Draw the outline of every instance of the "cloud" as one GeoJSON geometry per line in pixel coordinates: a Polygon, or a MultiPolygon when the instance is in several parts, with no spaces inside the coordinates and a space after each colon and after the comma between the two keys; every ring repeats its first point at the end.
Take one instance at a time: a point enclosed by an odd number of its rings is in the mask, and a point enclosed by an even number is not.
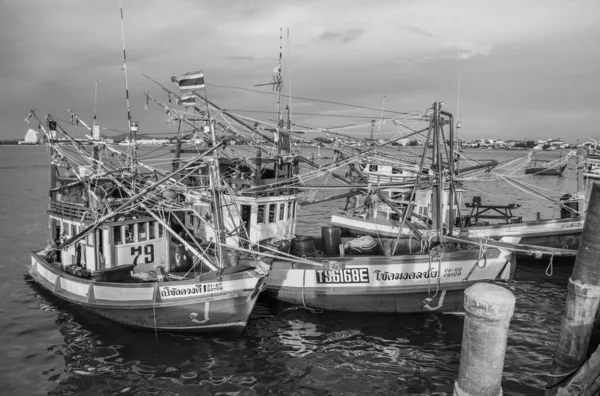
{"type": "Polygon", "coordinates": [[[399,28],[400,30],[404,30],[415,34],[418,35],[426,37],[434,37],[435,35],[428,31],[417,27],[411,26],[400,26],[399,28]]]}
{"type": "Polygon", "coordinates": [[[319,35],[318,38],[320,40],[331,41],[336,40],[345,43],[347,43],[358,40],[366,31],[365,29],[357,28],[348,28],[343,30],[335,31],[327,30],[319,35]]]}
{"type": "MultiPolygon", "coordinates": [[[[463,49],[461,49],[459,54],[459,58],[464,60],[473,58],[477,56],[487,56],[491,55],[492,50],[492,46],[489,44],[483,44],[479,45],[471,44],[466,45],[458,46],[458,47],[463,49]]],[[[457,47],[456,44],[454,47],[457,47]]]]}
{"type": "MultiPolygon", "coordinates": [[[[376,6],[357,0],[237,0],[199,3],[195,0],[127,0],[123,2],[132,111],[147,132],[161,132],[164,127],[164,111],[142,111],[144,103],[138,93],[149,91],[166,100],[162,91],[140,75],[144,73],[169,86],[169,76],[204,68],[207,84],[248,88],[269,81],[280,51],[280,28],[283,28],[284,89],[293,89],[293,95],[379,108],[383,94],[387,96],[386,106],[402,112],[422,108],[439,99],[452,106],[456,95],[458,74],[462,74],[461,111],[465,124],[464,132],[493,134],[506,122],[504,114],[517,114],[535,104],[542,110],[581,108],[587,111],[600,101],[594,81],[600,80],[598,51],[592,51],[600,36],[600,1],[529,0],[526,5],[517,0],[507,0],[503,3],[460,0],[451,3],[440,0],[378,0],[376,6]]],[[[95,79],[99,79],[99,99],[105,103],[100,114],[103,125],[124,129],[123,57],[118,2],[83,2],[75,0],[0,0],[0,83],[3,93],[0,98],[0,134],[22,137],[22,121],[30,107],[61,115],[69,107],[84,114],[91,112],[95,79]]],[[[211,86],[208,94],[218,104],[231,109],[273,110],[274,97],[211,86]]],[[[593,123],[584,112],[581,120],[574,117],[554,120],[545,128],[537,126],[532,113],[523,113],[516,126],[539,128],[531,134],[589,128],[593,123]]],[[[317,114],[325,111],[345,115],[346,109],[338,106],[295,100],[294,109],[317,114]]],[[[299,117],[298,122],[332,125],[333,117],[299,117]]],[[[378,118],[379,111],[348,114],[378,118]]],[[[340,119],[340,124],[348,122],[348,117],[340,119]]]]}
{"type": "Polygon", "coordinates": [[[246,62],[254,62],[258,60],[255,57],[251,56],[228,56],[227,59],[235,61],[246,62]]]}

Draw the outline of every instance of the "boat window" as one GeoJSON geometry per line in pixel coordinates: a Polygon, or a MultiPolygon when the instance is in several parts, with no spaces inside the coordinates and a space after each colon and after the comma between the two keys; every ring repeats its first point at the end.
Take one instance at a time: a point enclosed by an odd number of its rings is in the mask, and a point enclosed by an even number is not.
{"type": "Polygon", "coordinates": [[[86,242],[87,246],[93,246],[93,233],[89,233],[91,234],[88,234],[86,238],[86,242]]]}
{"type": "Polygon", "coordinates": [[[392,174],[401,174],[404,172],[400,169],[396,168],[392,168],[392,174]]]}
{"type": "Polygon", "coordinates": [[[138,241],[145,241],[147,238],[147,232],[146,227],[147,229],[147,223],[145,222],[141,223],[138,223],[138,241]]]}
{"type": "Polygon", "coordinates": [[[149,231],[149,239],[155,239],[156,237],[155,232],[156,222],[153,221],[148,223],[149,231]]]}
{"type": "Polygon", "coordinates": [[[369,171],[372,172],[377,172],[378,170],[378,165],[370,164],[369,167],[369,171]]]}
{"type": "Polygon", "coordinates": [[[164,228],[163,228],[162,224],[159,224],[158,227],[158,236],[159,238],[163,237],[164,228]]]}
{"type": "Polygon", "coordinates": [[[241,219],[244,224],[245,227],[247,232],[248,232],[250,224],[251,212],[251,205],[243,205],[242,203],[240,213],[241,211],[241,219]]]}
{"type": "Polygon", "coordinates": [[[133,243],[134,241],[134,224],[129,224],[124,227],[125,231],[125,243],[133,243]]]}
{"type": "Polygon", "coordinates": [[[285,204],[283,203],[281,203],[279,209],[279,220],[284,220],[285,210],[285,204]]]}
{"type": "Polygon", "coordinates": [[[296,210],[296,206],[294,202],[292,205],[292,218],[295,218],[296,212],[295,214],[296,210]]]}
{"type": "Polygon", "coordinates": [[[120,226],[116,226],[114,227],[113,228],[113,234],[114,244],[117,245],[121,244],[122,242],[122,235],[121,231],[122,227],[120,226]]]}
{"type": "Polygon", "coordinates": [[[77,226],[73,224],[71,226],[71,235],[73,236],[77,235],[77,226]]]}
{"type": "Polygon", "coordinates": [[[257,224],[259,224],[264,223],[265,211],[265,205],[260,205],[258,206],[257,219],[257,224]]]}
{"type": "Polygon", "coordinates": [[[274,222],[275,222],[276,216],[276,204],[270,204],[269,207],[269,223],[274,222]]]}
{"type": "Polygon", "coordinates": [[[68,224],[66,223],[64,223],[63,229],[64,235],[68,237],[69,235],[70,237],[70,228],[68,224]]]}

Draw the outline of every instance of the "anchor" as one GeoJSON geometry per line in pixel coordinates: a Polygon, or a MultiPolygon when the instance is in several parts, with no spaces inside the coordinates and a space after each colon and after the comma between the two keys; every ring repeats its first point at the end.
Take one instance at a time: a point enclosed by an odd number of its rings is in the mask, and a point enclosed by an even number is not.
{"type": "Polygon", "coordinates": [[[446,292],[446,290],[443,290],[439,298],[438,305],[434,307],[432,307],[428,304],[434,299],[431,297],[424,299],[424,308],[425,308],[431,311],[434,311],[442,307],[446,292]]]}
{"type": "Polygon", "coordinates": [[[199,314],[195,312],[190,313],[190,317],[192,322],[196,323],[203,324],[209,321],[210,320],[209,315],[209,308],[210,302],[206,300],[205,304],[204,313],[204,320],[197,320],[196,318],[199,314]]]}

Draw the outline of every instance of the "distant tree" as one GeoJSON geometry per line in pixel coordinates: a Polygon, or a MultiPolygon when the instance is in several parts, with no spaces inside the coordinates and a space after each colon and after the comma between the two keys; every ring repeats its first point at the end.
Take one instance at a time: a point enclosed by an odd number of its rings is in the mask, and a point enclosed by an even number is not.
{"type": "Polygon", "coordinates": [[[526,143],[526,147],[528,148],[532,148],[536,146],[536,142],[534,141],[528,140],[526,143]]]}
{"type": "Polygon", "coordinates": [[[411,140],[408,145],[411,146],[418,146],[418,141],[416,140],[411,140]]]}

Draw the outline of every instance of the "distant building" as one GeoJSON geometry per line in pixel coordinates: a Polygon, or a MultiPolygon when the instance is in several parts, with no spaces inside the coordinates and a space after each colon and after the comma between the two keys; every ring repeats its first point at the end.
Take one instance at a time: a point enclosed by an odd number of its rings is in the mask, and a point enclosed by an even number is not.
{"type": "Polygon", "coordinates": [[[36,144],[39,142],[38,133],[37,131],[33,129],[29,129],[27,132],[23,141],[19,141],[18,144],[36,144]]]}

